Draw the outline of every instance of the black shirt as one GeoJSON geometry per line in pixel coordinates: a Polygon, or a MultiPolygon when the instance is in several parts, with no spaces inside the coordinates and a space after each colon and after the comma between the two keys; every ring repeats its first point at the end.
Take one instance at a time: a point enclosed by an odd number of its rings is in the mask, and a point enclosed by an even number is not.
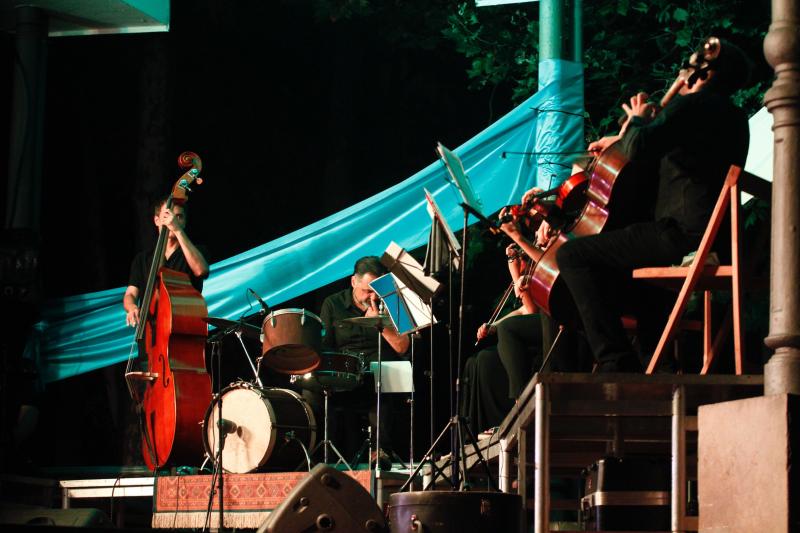
{"type": "MultiPolygon", "coordinates": [[[[323,348],[327,351],[362,353],[368,361],[377,361],[377,329],[339,322],[344,319],[364,316],[365,312],[358,308],[353,301],[352,294],[352,289],[348,288],[327,297],[323,302],[321,309],[320,317],[325,328],[325,335],[323,339],[323,348]]],[[[385,339],[381,337],[382,344],[381,351],[381,359],[385,361],[398,360],[398,356],[385,339]]]]}
{"type": "MultiPolygon", "coordinates": [[[[146,252],[142,251],[137,254],[132,261],[128,285],[138,287],[141,293],[145,288],[154,251],[154,248],[146,252]]],[[[192,285],[198,292],[202,292],[204,278],[196,277],[192,272],[180,247],[178,247],[167,260],[166,258],[163,266],[172,270],[183,272],[188,274],[192,285]]],[[[205,254],[201,249],[201,253],[205,254]]]]}
{"type": "MultiPolygon", "coordinates": [[[[658,186],[655,207],[655,220],[673,220],[687,236],[700,236],[704,232],[730,165],[744,166],[749,142],[749,132],[747,118],[743,111],[733,105],[728,97],[706,88],[696,93],[675,96],[651,123],[634,116],[620,144],[621,149],[633,161],[644,161],[654,164],[658,174],[658,186]]],[[[649,179],[648,175],[638,179],[649,179]]]]}

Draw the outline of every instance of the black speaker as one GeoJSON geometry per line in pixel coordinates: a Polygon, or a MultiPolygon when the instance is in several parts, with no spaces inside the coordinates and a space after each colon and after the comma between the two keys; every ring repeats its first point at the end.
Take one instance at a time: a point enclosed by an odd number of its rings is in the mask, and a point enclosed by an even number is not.
{"type": "Polygon", "coordinates": [[[310,475],[298,484],[281,504],[275,508],[267,519],[259,528],[257,533],[284,533],[322,531],[388,533],[386,522],[381,510],[369,494],[355,479],[324,464],[319,464],[311,470],[310,475]]]}

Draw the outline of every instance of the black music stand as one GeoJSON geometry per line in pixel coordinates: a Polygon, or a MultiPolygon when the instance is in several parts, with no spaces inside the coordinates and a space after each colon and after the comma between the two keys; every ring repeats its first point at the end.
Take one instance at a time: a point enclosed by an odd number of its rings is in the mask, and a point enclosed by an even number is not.
{"type": "MultiPolygon", "coordinates": [[[[456,372],[460,372],[462,357],[463,335],[463,312],[465,296],[465,280],[468,218],[471,214],[484,221],[489,221],[481,214],[482,204],[472,187],[468,177],[465,172],[460,158],[440,143],[437,143],[437,153],[441,159],[462,199],[460,205],[463,211],[463,226],[461,248],[458,264],[460,271],[459,323],[456,372]]],[[[441,474],[441,470],[436,468],[432,459],[432,453],[439,442],[449,430],[451,441],[451,453],[450,457],[451,473],[450,483],[453,489],[468,489],[464,431],[466,431],[471,440],[475,452],[481,462],[485,467],[491,485],[497,490],[497,485],[477,444],[477,439],[463,419],[457,412],[460,399],[460,376],[453,378],[451,373],[451,381],[455,389],[455,401],[451,401],[451,418],[425,456],[430,458],[433,474],[430,488],[435,488],[436,478],[441,474]]],[[[452,236],[454,242],[454,236],[429,193],[428,200],[435,213],[434,222],[441,225],[445,235],[452,236]]],[[[401,492],[406,490],[423,465],[423,461],[400,489],[401,492]]],[[[452,373],[453,367],[451,354],[450,368],[452,373]]]]}
{"type": "MultiPolygon", "coordinates": [[[[424,302],[431,299],[441,285],[436,280],[422,276],[422,266],[411,256],[392,241],[380,261],[389,269],[389,273],[372,281],[370,285],[381,299],[383,308],[387,312],[392,324],[400,335],[412,334],[433,325],[436,321],[430,306],[424,302]]],[[[376,450],[380,451],[380,441],[381,399],[383,391],[382,364],[380,349],[376,376],[377,412],[376,450]]],[[[413,433],[413,385],[410,391],[412,395],[411,432],[413,433]]],[[[411,460],[413,465],[413,454],[411,460]]]]}

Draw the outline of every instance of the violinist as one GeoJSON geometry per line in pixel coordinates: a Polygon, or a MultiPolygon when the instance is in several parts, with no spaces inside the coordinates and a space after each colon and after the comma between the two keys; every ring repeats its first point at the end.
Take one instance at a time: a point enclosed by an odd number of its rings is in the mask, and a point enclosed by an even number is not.
{"type": "Polygon", "coordinates": [[[526,291],[529,271],[531,264],[529,259],[515,243],[505,248],[511,284],[489,320],[478,328],[476,345],[493,336],[497,339],[496,345],[486,347],[465,361],[462,377],[463,393],[461,397],[460,414],[466,418],[470,428],[474,434],[494,428],[500,424],[541,361],[541,339],[538,310],[526,291]],[[502,315],[512,294],[518,304],[510,311],[502,315]]]}
{"type": "MultiPolygon", "coordinates": [[[[640,188],[655,180],[657,192],[650,219],[596,234],[568,240],[557,250],[556,261],[562,277],[574,300],[585,333],[600,372],[638,372],[642,370],[642,361],[629,342],[620,320],[624,297],[638,291],[624,291],[634,268],[680,264],[683,257],[697,248],[730,165],[743,165],[746,159],[749,137],[747,118],[730,100],[732,93],[745,86],[749,77],[750,61],[740,49],[729,42],[712,37],[706,40],[685,64],[674,87],[677,93],[657,114],[641,93],[622,106],[627,118],[620,133],[591,143],[589,149],[600,153],[613,144],[638,168],[654,168],[653,174],[632,176],[640,188]]],[[[655,310],[651,302],[639,302],[639,339],[643,358],[648,360],[665,320],[668,307],[655,310]]]]}
{"type": "MultiPolygon", "coordinates": [[[[191,240],[186,231],[187,213],[185,205],[173,204],[171,209],[167,209],[167,198],[162,198],[153,204],[153,221],[158,232],[162,226],[166,226],[169,230],[166,246],[164,267],[188,274],[194,288],[202,293],[203,281],[209,274],[209,267],[203,253],[191,240]]],[[[140,252],[134,257],[131,266],[128,286],[123,297],[123,306],[126,313],[126,324],[135,328],[140,318],[139,299],[146,285],[150,263],[152,259],[153,251],[140,252]]]]}

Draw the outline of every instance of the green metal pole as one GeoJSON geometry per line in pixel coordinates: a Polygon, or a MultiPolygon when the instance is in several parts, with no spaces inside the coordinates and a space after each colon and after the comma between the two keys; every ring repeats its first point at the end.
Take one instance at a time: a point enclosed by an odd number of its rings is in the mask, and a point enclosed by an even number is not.
{"type": "Polygon", "coordinates": [[[572,60],[578,63],[582,62],[583,43],[582,40],[582,0],[573,0],[572,5],[572,60]]]}
{"type": "Polygon", "coordinates": [[[564,15],[563,8],[563,0],[540,0],[540,22],[539,45],[539,61],[551,59],[563,59],[562,32],[564,15]]]}

